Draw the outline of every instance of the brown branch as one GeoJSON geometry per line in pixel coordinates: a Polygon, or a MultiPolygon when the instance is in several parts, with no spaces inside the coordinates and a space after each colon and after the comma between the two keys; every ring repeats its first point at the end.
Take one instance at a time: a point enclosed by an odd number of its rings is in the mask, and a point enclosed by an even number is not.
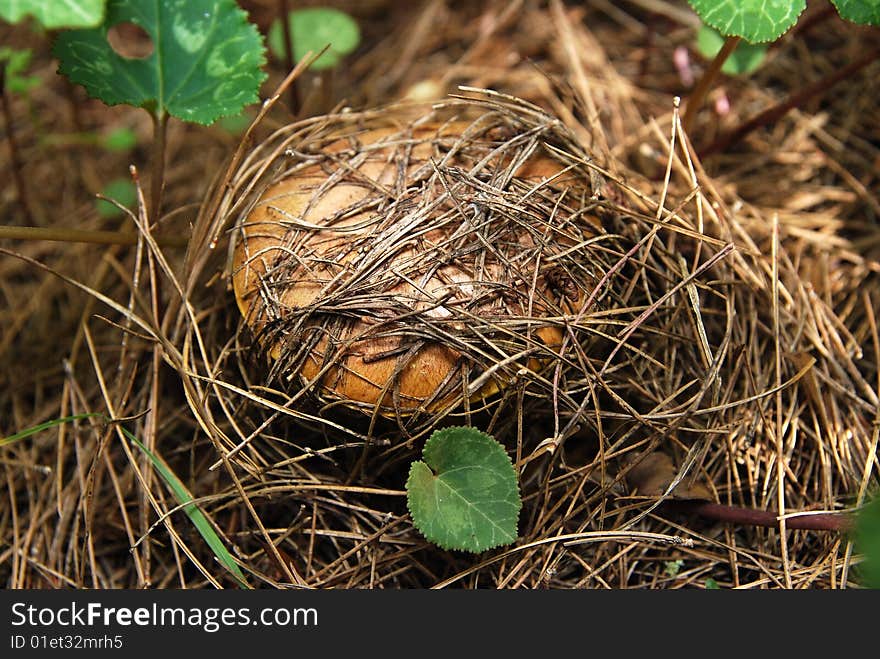
{"type": "Polygon", "coordinates": [[[159,221],[164,183],[164,177],[166,154],[166,143],[168,115],[163,108],[157,114],[153,114],[154,132],[153,146],[151,155],[152,159],[150,211],[150,222],[154,225],[159,221]]]}
{"type": "Polygon", "coordinates": [[[704,102],[709,90],[720,72],[723,65],[740,42],[741,38],[736,36],[726,37],[724,44],[707,69],[688,98],[683,120],[684,131],[689,134],[698,111],[704,102]]]}
{"type": "MultiPolygon", "coordinates": [[[[667,502],[669,506],[678,511],[717,521],[744,526],[755,526],[773,528],[779,527],[779,521],[776,512],[698,501],[682,501],[667,502]]],[[[785,517],[785,527],[790,530],[818,530],[843,532],[852,529],[852,518],[846,513],[817,513],[785,517]]]]}
{"type": "Polygon", "coordinates": [[[6,90],[6,82],[5,67],[0,64],[0,97],[2,97],[2,109],[5,121],[6,135],[10,153],[13,175],[19,202],[22,208],[27,222],[33,225],[34,217],[31,208],[24,179],[22,174],[23,166],[19,154],[18,146],[13,133],[13,126],[11,106],[6,90]]]}
{"type": "MultiPolygon", "coordinates": [[[[76,242],[112,245],[137,245],[138,233],[128,232],[37,227],[29,226],[8,226],[0,225],[0,239],[25,240],[38,240],[64,242],[76,242]]],[[[186,247],[189,241],[184,237],[167,237],[155,239],[158,245],[169,247],[186,247]]]]}
{"type": "Polygon", "coordinates": [[[708,147],[699,153],[701,160],[717,152],[726,150],[730,146],[758,128],[772,123],[780,119],[792,109],[803,104],[811,98],[824,92],[834,85],[848,78],[880,57],[880,47],[873,49],[861,58],[807,86],[798,91],[791,94],[783,101],[765,110],[727,134],[720,137],[708,147]]]}
{"type": "MultiPolygon", "coordinates": [[[[289,15],[289,4],[287,0],[280,0],[279,6],[281,15],[281,24],[283,29],[285,60],[285,65],[288,72],[293,71],[295,64],[292,33],[291,34],[289,15]]],[[[293,80],[288,89],[290,108],[291,113],[295,116],[299,115],[300,107],[300,98],[297,81],[293,80]]]]}
{"type": "Polygon", "coordinates": [[[810,14],[805,14],[790,31],[789,35],[800,35],[808,32],[815,27],[838,15],[836,8],[830,3],[824,7],[810,14]]]}

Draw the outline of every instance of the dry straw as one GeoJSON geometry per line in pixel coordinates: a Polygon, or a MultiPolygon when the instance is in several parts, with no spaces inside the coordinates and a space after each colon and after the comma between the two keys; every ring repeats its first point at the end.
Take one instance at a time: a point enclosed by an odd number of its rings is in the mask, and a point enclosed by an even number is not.
{"type": "MultiPolygon", "coordinates": [[[[818,113],[804,108],[703,166],[682,133],[667,91],[679,85],[672,65],[643,45],[648,24],[610,3],[584,3],[585,21],[559,3],[510,3],[494,23],[481,3],[426,3],[417,26],[405,20],[357,64],[383,80],[368,93],[399,92],[443,68],[445,78],[516,90],[545,109],[505,95],[469,90],[438,105],[334,113],[283,126],[266,138],[250,132],[226,180],[222,172],[194,224],[187,259],[159,247],[143,221],[134,250],[29,245],[0,259],[6,300],[0,353],[9,364],[0,396],[2,435],[72,415],[113,416],[166,462],[193,495],[252,585],[276,587],[703,587],[710,576],[723,587],[841,587],[855,584],[851,547],[839,532],[794,530],[795,520],[855,509],[876,486],[880,347],[875,178],[877,116],[862,83],[842,87],[818,113]],[[294,171],[322,171],[339,186],[358,181],[359,158],[385,158],[402,165],[379,188],[361,177],[361,213],[378,242],[315,301],[291,306],[280,291],[303,265],[273,257],[262,274],[266,295],[237,308],[233,278],[259,261],[243,223],[267,187],[294,171]],[[468,421],[501,438],[516,459],[524,501],[517,544],[479,557],[443,552],[424,542],[407,515],[401,484],[430,427],[468,421]],[[458,364],[435,396],[409,397],[392,383],[381,408],[346,399],[321,379],[359,338],[383,336],[402,352],[447,345],[458,364]],[[771,529],[688,517],[667,504],[684,494],[762,512],[771,517],[771,529]],[[529,66],[508,67],[505,48],[531,48],[560,86],[529,66]],[[421,278],[455,268],[465,271],[471,286],[423,287],[421,278]],[[431,257],[410,257],[397,241],[416,234],[431,257]],[[517,164],[549,160],[555,169],[517,177],[517,164]],[[377,126],[389,131],[384,146],[362,138],[377,126]],[[308,351],[320,355],[317,370],[307,374],[308,351]],[[657,464],[651,483],[638,475],[657,464]],[[319,330],[335,342],[320,346],[319,330]]],[[[146,459],[126,444],[115,426],[83,418],[4,447],[2,465],[8,497],[0,512],[0,571],[10,587],[234,587],[146,459]]],[[[737,108],[768,107],[779,84],[842,65],[861,41],[844,26],[828,26],[826,47],[808,55],[783,43],[763,79],[728,81],[737,108]]],[[[169,165],[168,201],[185,219],[192,187],[230,148],[195,132],[169,136],[183,154],[169,165]]],[[[70,182],[57,186],[57,166],[49,162],[31,170],[61,220],[79,219],[70,182]]],[[[319,233],[297,214],[274,213],[301,259],[302,241],[319,233]]],[[[690,32],[658,30],[657,49],[686,45],[690,32]]],[[[35,97],[45,111],[64,112],[60,98],[40,87],[35,97]]],[[[70,171],[92,171],[79,152],[60,156],[70,171]]],[[[716,130],[700,115],[694,134],[716,130]]]]}
{"type": "MultiPolygon", "coordinates": [[[[808,496],[833,511],[841,491],[858,492],[873,446],[870,418],[875,392],[856,366],[862,350],[822,304],[805,304],[810,297],[771,231],[757,244],[699,171],[673,113],[671,131],[657,146],[668,153],[666,180],[652,191],[614,174],[622,165],[587,151],[559,120],[520,99],[468,89],[466,96],[430,107],[400,107],[316,118],[281,128],[243,160],[222,200],[220,220],[231,238],[224,277],[241,280],[237,291],[243,318],[230,348],[214,356],[204,374],[233,434],[217,434],[221,451],[261,482],[255,493],[292,496],[304,488],[328,488],[338,495],[368,483],[392,485],[426,432],[443,423],[473,423],[500,437],[517,454],[529,516],[522,522],[528,543],[503,555],[505,561],[541,555],[553,536],[569,541],[597,525],[637,534],[676,488],[706,482],[701,492],[729,503],[791,512],[808,496]],[[338,384],[340,361],[350,368],[353,348],[375,339],[386,350],[375,357],[395,362],[376,403],[352,400],[338,384]],[[802,405],[821,401],[819,382],[831,382],[848,376],[854,404],[835,408],[843,433],[815,435],[796,419],[802,405]],[[439,386],[418,397],[399,389],[404,365],[427,346],[447,346],[457,359],[439,386]],[[665,476],[663,495],[625,501],[628,469],[657,450],[673,456],[676,468],[665,476]],[[346,239],[327,232],[309,212],[336,186],[358,185],[364,192],[330,219],[346,239]],[[305,171],[304,213],[292,214],[281,209],[283,194],[263,195],[269,187],[305,171]],[[554,163],[555,173],[531,179],[516,175],[536,154],[554,163]],[[306,304],[292,304],[285,290],[304,280],[314,287],[306,304]],[[364,163],[377,160],[395,173],[381,182],[363,175],[364,163]],[[465,274],[431,290],[423,284],[449,267],[465,274]],[[317,236],[336,251],[336,261],[308,245],[317,236]],[[559,342],[535,340],[541,327],[558,331],[559,342]],[[245,383],[208,377],[220,373],[243,373],[245,383]],[[309,470],[324,460],[331,472],[309,470]],[[284,249],[266,248],[266,236],[284,249]],[[309,358],[319,364],[305,373],[309,358]],[[801,444],[810,435],[814,450],[801,444]]],[[[387,536],[382,524],[365,540],[387,536]]],[[[418,537],[404,532],[399,549],[418,537]]]]}

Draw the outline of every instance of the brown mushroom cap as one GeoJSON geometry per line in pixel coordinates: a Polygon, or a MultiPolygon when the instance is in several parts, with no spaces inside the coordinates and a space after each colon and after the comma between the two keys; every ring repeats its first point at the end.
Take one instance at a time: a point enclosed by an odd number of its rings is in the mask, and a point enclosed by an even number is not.
{"type": "MultiPolygon", "coordinates": [[[[512,264],[497,256],[494,245],[480,245],[479,221],[493,212],[478,204],[480,189],[459,184],[464,172],[477,173],[488,194],[503,181],[532,189],[563,171],[563,166],[541,153],[508,163],[503,177],[494,161],[478,161],[493,149],[492,135],[481,134],[482,148],[475,151],[460,140],[470,124],[452,122],[399,130],[383,128],[334,139],[314,153],[293,155],[294,167],[264,191],[238,228],[233,260],[233,285],[239,310],[283,374],[297,377],[323,397],[387,414],[438,409],[461,400],[467,388],[493,360],[503,359],[485,345],[477,349],[482,365],[477,370],[466,342],[455,337],[472,329],[470,319],[516,320],[512,330],[526,335],[526,354],[508,366],[538,371],[562,344],[563,328],[559,321],[536,322],[534,317],[560,315],[561,301],[569,311],[582,300],[581,290],[564,302],[550,284],[544,264],[512,264]],[[510,267],[526,272],[510,285],[510,267]]],[[[543,234],[514,228],[497,233],[508,252],[535,252],[543,234]]],[[[487,378],[468,396],[472,400],[497,394],[508,379],[509,367],[487,378]]],[[[572,241],[555,241],[558,252],[571,245],[572,241]]],[[[503,193],[492,203],[507,204],[503,193]]]]}

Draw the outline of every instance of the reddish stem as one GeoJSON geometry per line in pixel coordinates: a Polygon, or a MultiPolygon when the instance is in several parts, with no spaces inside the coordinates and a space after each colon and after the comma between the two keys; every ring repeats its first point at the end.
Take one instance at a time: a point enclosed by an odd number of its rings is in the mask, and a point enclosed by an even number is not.
{"type": "MultiPolygon", "coordinates": [[[[81,116],[79,102],[76,96],[75,86],[66,76],[61,76],[62,84],[70,113],[71,121],[74,127],[75,132],[80,133],[84,132],[84,125],[81,116]]],[[[63,30],[49,30],[46,35],[49,42],[54,43],[63,30]]]]}
{"type": "MultiPolygon", "coordinates": [[[[287,0],[280,0],[281,23],[283,28],[285,59],[285,63],[288,73],[294,69],[295,65],[292,32],[291,34],[289,15],[290,14],[287,0]]],[[[288,92],[291,113],[295,116],[300,112],[300,100],[297,82],[295,80],[290,86],[288,92]]]]}
{"type": "Polygon", "coordinates": [[[838,15],[836,8],[829,3],[827,6],[811,14],[805,15],[792,29],[790,33],[792,35],[805,33],[820,24],[833,17],[838,15]]]}
{"type": "Polygon", "coordinates": [[[692,127],[699,109],[703,104],[710,88],[719,74],[724,63],[736,48],[742,38],[735,36],[726,37],[725,43],[699,81],[688,99],[683,119],[684,132],[689,133],[692,127]]]}
{"type": "Polygon", "coordinates": [[[2,97],[2,110],[4,116],[7,140],[9,148],[14,181],[19,201],[28,224],[35,224],[24,179],[22,174],[23,166],[19,154],[17,143],[13,133],[13,126],[11,106],[6,90],[5,67],[0,64],[0,97],[2,97]]]}
{"type": "Polygon", "coordinates": [[[167,126],[168,122],[168,115],[163,108],[156,114],[152,114],[154,134],[152,153],[152,159],[150,213],[151,213],[150,222],[154,225],[160,220],[160,215],[165,172],[167,126]]]}
{"type": "Polygon", "coordinates": [[[880,57],[880,48],[874,48],[861,58],[790,95],[787,99],[769,108],[718,139],[708,147],[699,153],[701,160],[717,152],[726,150],[730,146],[758,128],[776,122],[795,107],[800,106],[813,97],[828,90],[832,86],[848,78],[880,57]]]}
{"type": "Polygon", "coordinates": [[[660,17],[656,14],[652,13],[646,22],[645,29],[645,38],[643,44],[644,55],[639,62],[639,67],[636,79],[640,87],[644,87],[645,79],[647,75],[651,58],[655,50],[655,39],[657,32],[657,25],[660,17]]]}
{"type": "MultiPolygon", "coordinates": [[[[674,501],[669,503],[674,509],[701,517],[732,524],[776,528],[780,525],[776,512],[698,501],[674,501]]],[[[791,530],[803,530],[848,531],[852,526],[852,520],[849,515],[842,513],[819,513],[815,514],[786,517],[785,527],[791,530]]]]}
{"type": "Polygon", "coordinates": [[[63,84],[72,123],[75,131],[78,133],[84,132],[84,125],[81,116],[79,102],[76,96],[76,91],[73,84],[65,76],[63,84]]]}
{"type": "MultiPolygon", "coordinates": [[[[138,240],[138,235],[133,232],[76,229],[52,227],[16,226],[0,225],[0,240],[38,240],[62,242],[77,242],[110,245],[136,245],[138,240]]],[[[174,237],[156,237],[156,242],[159,246],[170,247],[187,247],[188,239],[180,236],[174,237]]]]}

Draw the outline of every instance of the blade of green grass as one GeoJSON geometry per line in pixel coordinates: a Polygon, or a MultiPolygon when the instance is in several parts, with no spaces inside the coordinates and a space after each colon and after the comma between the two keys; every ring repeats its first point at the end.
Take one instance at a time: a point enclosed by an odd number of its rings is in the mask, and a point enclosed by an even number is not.
{"type": "Polygon", "coordinates": [[[98,417],[106,419],[105,415],[98,413],[87,413],[63,417],[45,422],[4,438],[0,438],[0,447],[6,446],[12,443],[43,431],[63,424],[79,420],[98,417]]]}
{"type": "Polygon", "coordinates": [[[137,439],[134,435],[124,428],[120,428],[121,432],[147,456],[182,506],[185,512],[214,553],[217,558],[236,578],[242,586],[247,587],[244,576],[239,567],[214,529],[199,507],[194,502],[194,497],[162,459],[152,452],[137,439]]]}
{"type": "MultiPolygon", "coordinates": [[[[194,497],[163,460],[144,445],[130,432],[120,425],[120,429],[124,436],[146,455],[171,491],[182,508],[222,565],[231,572],[241,586],[249,587],[239,567],[205,515],[194,501],[194,497]]],[[[111,424],[111,419],[100,413],[88,413],[63,417],[45,422],[4,438],[0,438],[0,448],[58,425],[88,418],[99,418],[111,424]]]]}

